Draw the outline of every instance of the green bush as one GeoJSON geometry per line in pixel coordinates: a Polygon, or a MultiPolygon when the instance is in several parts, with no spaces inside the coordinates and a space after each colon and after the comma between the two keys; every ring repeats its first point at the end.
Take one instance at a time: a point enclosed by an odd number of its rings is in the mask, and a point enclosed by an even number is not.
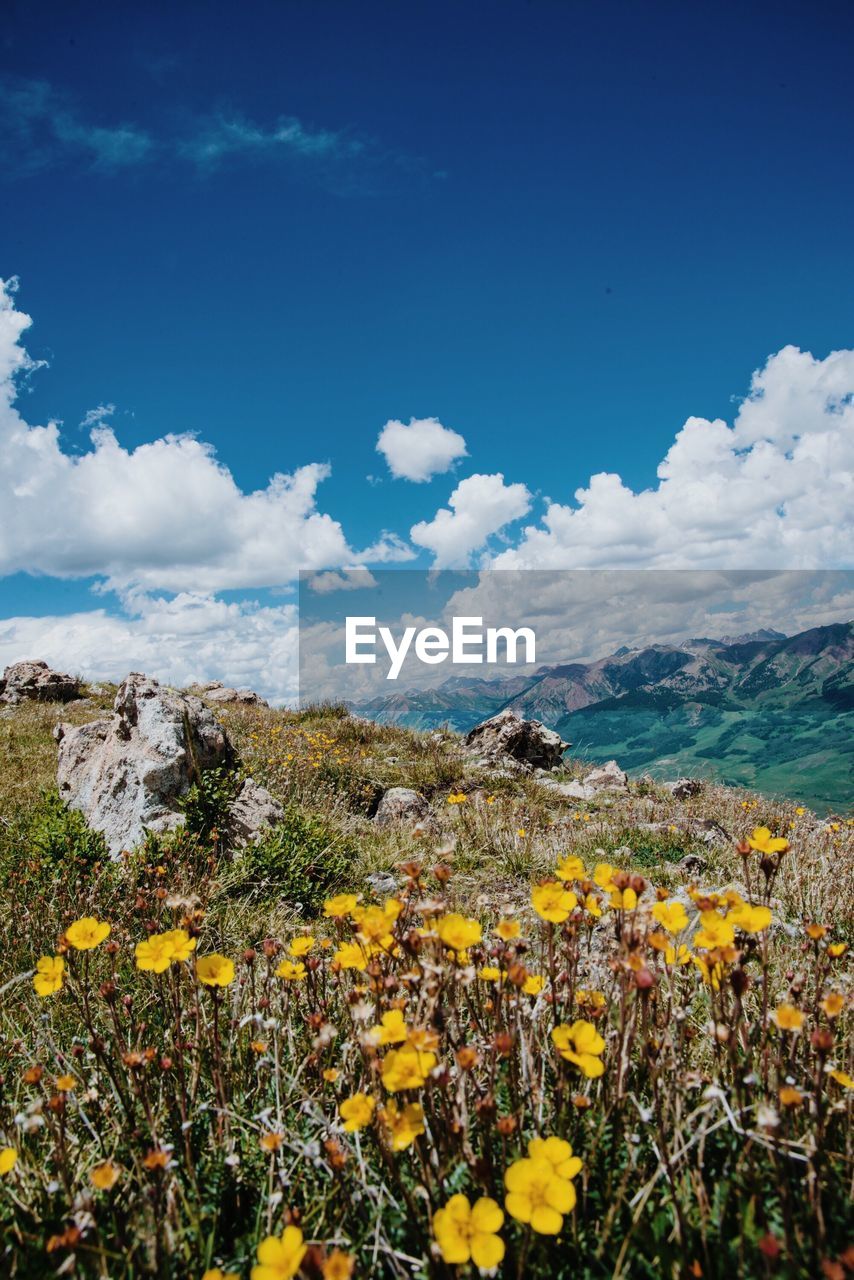
{"type": "Polygon", "coordinates": [[[77,869],[89,869],[107,859],[107,848],[102,834],[90,829],[81,813],[66,806],[56,791],[44,791],[31,817],[26,836],[30,853],[51,866],[74,864],[77,869]]]}
{"type": "Polygon", "coordinates": [[[256,892],[265,896],[275,896],[301,905],[306,915],[316,914],[328,894],[345,883],[356,856],[356,848],[343,833],[319,815],[307,812],[293,803],[286,808],[283,820],[256,845],[249,846],[243,851],[235,865],[236,878],[233,887],[238,892],[256,892]]]}
{"type": "Polygon", "coordinates": [[[181,801],[181,807],[185,817],[186,831],[204,840],[215,831],[224,831],[227,825],[229,806],[239,791],[242,780],[238,772],[221,767],[202,772],[197,781],[193,783],[181,801]]]}

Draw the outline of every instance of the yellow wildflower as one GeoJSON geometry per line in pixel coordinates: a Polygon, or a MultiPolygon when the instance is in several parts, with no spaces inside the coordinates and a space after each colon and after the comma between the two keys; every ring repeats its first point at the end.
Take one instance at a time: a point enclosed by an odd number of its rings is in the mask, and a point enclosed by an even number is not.
{"type": "Polygon", "coordinates": [[[562,880],[567,881],[575,881],[582,880],[586,874],[584,863],[578,856],[568,856],[557,865],[556,872],[557,876],[562,880]]]}
{"type": "Polygon", "coordinates": [[[253,1266],[251,1272],[251,1280],[291,1280],[298,1273],[308,1248],[303,1242],[303,1234],[300,1228],[291,1225],[286,1227],[281,1237],[269,1236],[259,1244],[257,1251],[258,1265],[253,1266]]]}
{"type": "Polygon", "coordinates": [[[291,940],[289,947],[290,954],[294,957],[301,957],[309,953],[315,945],[316,939],[311,936],[300,936],[291,940]]]}
{"type": "Polygon", "coordinates": [[[106,922],[100,922],[94,917],[83,917],[73,922],[65,931],[65,938],[69,945],[78,950],[90,950],[96,947],[108,937],[111,931],[111,925],[106,922]]]}
{"type": "Polygon", "coordinates": [[[342,893],[325,900],[324,905],[324,915],[328,918],[343,918],[351,914],[358,906],[359,895],[342,893]]]}
{"type": "Polygon", "coordinates": [[[362,1092],[358,1092],[341,1102],[339,1109],[339,1113],[344,1123],[344,1129],[348,1132],[356,1132],[367,1126],[371,1121],[377,1103],[373,1097],[362,1092]]]}
{"type": "Polygon", "coordinates": [[[688,923],[688,917],[684,907],[680,902],[655,902],[652,908],[652,917],[669,933],[675,935],[685,929],[688,923]]]}
{"type": "Polygon", "coordinates": [[[536,913],[543,919],[551,923],[561,923],[566,920],[571,912],[577,905],[578,900],[576,894],[566,889],[561,881],[547,881],[534,887],[531,896],[531,903],[536,913]]]}
{"type": "Polygon", "coordinates": [[[120,1168],[109,1160],[95,1166],[90,1172],[90,1179],[93,1185],[99,1190],[111,1190],[120,1177],[120,1168]]]}
{"type": "Polygon", "coordinates": [[[423,1107],[418,1103],[411,1103],[399,1108],[395,1100],[390,1100],[380,1113],[381,1119],[390,1133],[392,1149],[397,1152],[406,1149],[414,1143],[417,1137],[425,1132],[423,1107]]]}
{"type": "Polygon", "coordinates": [[[306,965],[300,961],[296,962],[285,958],[280,963],[274,972],[276,976],[288,982],[297,982],[306,977],[306,965]]]}
{"type": "Polygon", "coordinates": [[[552,1040],[560,1055],[563,1059],[574,1064],[589,1078],[597,1078],[603,1074],[605,1068],[600,1058],[605,1048],[605,1042],[592,1023],[583,1019],[574,1021],[571,1025],[562,1024],[554,1028],[551,1034],[552,1040]]]}
{"type": "Polygon", "coordinates": [[[504,1258],[505,1244],[498,1234],[504,1222],[504,1213],[495,1201],[487,1197],[481,1197],[472,1206],[465,1195],[460,1193],[451,1197],[444,1208],[437,1210],[433,1218],[433,1229],[443,1260],[450,1265],[463,1265],[471,1262],[481,1271],[494,1271],[504,1258]]]}
{"type": "Polygon", "coordinates": [[[441,917],[436,924],[436,931],[444,944],[449,948],[457,952],[461,952],[481,941],[482,937],[482,931],[480,923],[475,919],[465,917],[458,913],[450,913],[441,917]]]}
{"type": "Polygon", "coordinates": [[[397,1044],[406,1041],[408,1033],[403,1012],[399,1009],[391,1009],[382,1015],[380,1023],[372,1028],[370,1034],[372,1040],[375,1044],[382,1045],[397,1044]]]}
{"type": "Polygon", "coordinates": [[[534,1232],[547,1235],[558,1235],[563,1227],[563,1216],[572,1211],[576,1202],[576,1194],[572,1182],[557,1175],[552,1164],[545,1160],[525,1158],[518,1160],[507,1169],[504,1180],[507,1191],[505,1207],[510,1216],[519,1221],[530,1225],[534,1232]]]}
{"type": "Polygon", "coordinates": [[[790,847],[788,840],[782,837],[773,837],[769,828],[764,826],[755,828],[752,835],[747,842],[751,849],[766,854],[785,852],[790,847]]]}
{"type": "Polygon", "coordinates": [[[513,941],[520,936],[521,930],[520,924],[516,921],[507,919],[501,919],[495,927],[496,934],[505,942],[513,941]]]}
{"type": "Polygon", "coordinates": [[[805,1015],[799,1010],[790,1004],[784,1003],[778,1006],[771,1016],[780,1030],[796,1032],[800,1030],[805,1020],[805,1015]]]}
{"type": "Polygon", "coordinates": [[[33,987],[38,996],[43,998],[62,989],[64,979],[65,961],[62,956],[43,956],[37,961],[36,973],[33,979],[33,987]]]}
{"type": "Polygon", "coordinates": [[[0,1150],[0,1176],[8,1175],[14,1168],[18,1159],[18,1153],[14,1147],[5,1147],[0,1150]]]}
{"type": "Polygon", "coordinates": [[[422,1050],[408,1042],[399,1049],[391,1050],[383,1059],[381,1071],[383,1083],[388,1092],[393,1093],[403,1090],[423,1087],[437,1062],[436,1054],[428,1050],[422,1050]]]}
{"type": "Polygon", "coordinates": [[[214,987],[227,987],[235,980],[235,966],[233,961],[217,953],[213,953],[203,957],[199,957],[196,962],[196,974],[198,981],[204,985],[214,987]]]}

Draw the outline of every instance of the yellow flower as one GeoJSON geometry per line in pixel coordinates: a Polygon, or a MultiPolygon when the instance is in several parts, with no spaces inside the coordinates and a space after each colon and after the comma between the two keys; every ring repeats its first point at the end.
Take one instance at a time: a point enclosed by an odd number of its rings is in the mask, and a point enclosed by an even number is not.
{"type": "Polygon", "coordinates": [[[503,941],[508,942],[514,940],[520,936],[521,928],[517,921],[506,919],[501,919],[495,927],[495,932],[503,941]]]}
{"type": "Polygon", "coordinates": [[[495,1201],[483,1196],[472,1205],[462,1193],[452,1196],[443,1209],[437,1210],[433,1218],[433,1229],[443,1260],[450,1265],[463,1265],[471,1261],[480,1271],[491,1271],[498,1267],[504,1257],[505,1244],[498,1234],[504,1222],[504,1213],[495,1201]]]}
{"type": "Polygon", "coordinates": [[[100,1190],[111,1190],[120,1177],[120,1168],[109,1160],[94,1167],[90,1172],[90,1180],[95,1187],[100,1190]]]}
{"type": "Polygon", "coordinates": [[[257,1251],[258,1265],[252,1267],[250,1280],[290,1280],[298,1273],[308,1248],[303,1242],[303,1234],[300,1228],[288,1225],[280,1237],[269,1236],[259,1244],[257,1251]]]}
{"type": "Polygon", "coordinates": [[[613,877],[617,869],[610,864],[604,863],[600,863],[595,866],[593,876],[594,883],[601,888],[606,890],[610,888],[612,883],[613,877]]]}
{"type": "Polygon", "coordinates": [[[501,976],[501,969],[495,966],[483,966],[478,972],[478,978],[486,982],[496,982],[500,980],[501,976]]]}
{"type": "Polygon", "coordinates": [[[550,1235],[559,1235],[563,1225],[563,1215],[572,1211],[576,1202],[576,1194],[572,1182],[558,1176],[552,1164],[545,1160],[524,1158],[518,1160],[507,1169],[504,1180],[508,1193],[505,1198],[505,1207],[510,1216],[519,1221],[530,1225],[535,1233],[550,1235]]]}
{"type": "Polygon", "coordinates": [[[522,987],[524,994],[531,996],[536,996],[542,991],[545,985],[545,978],[540,975],[529,975],[525,980],[522,987]]]}
{"type": "Polygon", "coordinates": [[[432,1051],[419,1049],[411,1043],[406,1043],[399,1049],[391,1050],[383,1060],[381,1071],[383,1083],[388,1092],[392,1093],[408,1089],[422,1088],[437,1062],[436,1056],[432,1051]]]}
{"type": "Polygon", "coordinates": [[[327,1068],[323,1070],[323,1079],[329,1083],[333,1083],[338,1079],[340,1072],[338,1068],[327,1068]]]}
{"type": "Polygon", "coordinates": [[[77,1082],[75,1077],[70,1074],[64,1074],[56,1078],[56,1087],[59,1092],[70,1092],[75,1089],[77,1082]]]}
{"type": "Polygon", "coordinates": [[[556,872],[557,876],[562,880],[567,881],[573,881],[582,880],[586,874],[584,863],[578,856],[568,856],[557,865],[556,872]]]}
{"type": "Polygon", "coordinates": [[[571,1144],[555,1136],[545,1138],[535,1138],[530,1140],[528,1146],[528,1154],[531,1159],[543,1161],[551,1166],[556,1177],[569,1181],[578,1175],[582,1167],[582,1161],[573,1154],[571,1144]]]}
{"type": "Polygon", "coordinates": [[[780,1103],[784,1106],[799,1106],[803,1101],[803,1096],[797,1088],[787,1085],[780,1088],[778,1092],[780,1103]]]}
{"type": "Polygon", "coordinates": [[[731,945],[734,940],[735,934],[734,927],[728,921],[723,919],[716,911],[703,911],[700,917],[701,929],[694,937],[694,946],[706,950],[712,950],[731,945]]]}
{"type": "Polygon", "coordinates": [[[685,944],[680,944],[677,948],[671,947],[667,947],[664,953],[665,961],[666,965],[684,965],[690,962],[692,958],[692,954],[689,948],[685,944]]]}
{"type": "Polygon", "coordinates": [[[16,1165],[18,1158],[18,1154],[15,1148],[11,1147],[0,1148],[0,1176],[4,1176],[10,1173],[16,1165]]]}
{"type": "Polygon", "coordinates": [[[447,802],[450,805],[458,805],[466,802],[467,798],[466,794],[461,792],[454,792],[448,795],[447,802]]]}
{"type": "Polygon", "coordinates": [[[371,1122],[376,1104],[374,1097],[358,1091],[340,1104],[339,1111],[346,1132],[356,1132],[367,1126],[371,1122]]]}
{"type": "Polygon", "coordinates": [[[783,1003],[776,1008],[771,1016],[780,1030],[797,1032],[803,1025],[805,1017],[800,1010],[789,1004],[783,1003]]]}
{"type": "Polygon", "coordinates": [[[841,1013],[845,1006],[845,998],[841,993],[835,992],[830,992],[821,1002],[821,1007],[828,1018],[835,1018],[841,1013]]]}
{"type": "Polygon", "coordinates": [[[656,902],[652,908],[652,917],[668,932],[675,935],[682,931],[688,924],[688,917],[684,907],[680,902],[656,902]]]}
{"type": "Polygon", "coordinates": [[[296,982],[302,980],[306,975],[306,967],[304,963],[283,959],[275,970],[275,975],[284,980],[290,982],[296,982]]]}
{"type": "Polygon", "coordinates": [[[197,941],[196,937],[191,937],[185,929],[175,929],[164,932],[161,936],[164,940],[168,941],[172,948],[172,962],[182,962],[188,960],[196,949],[197,941]]]}
{"type": "Polygon", "coordinates": [[[769,854],[786,851],[789,847],[789,841],[782,837],[773,837],[769,828],[763,826],[755,828],[752,835],[747,842],[751,849],[765,854],[769,854]]]}
{"type": "Polygon", "coordinates": [[[742,904],[729,912],[727,919],[743,932],[750,934],[762,932],[769,927],[773,918],[771,910],[763,906],[753,906],[746,904],[742,904]]]}
{"type": "Polygon", "coordinates": [[[805,926],[805,931],[812,940],[817,941],[824,937],[827,932],[826,926],[814,923],[812,923],[805,926]]]}
{"type": "Polygon", "coordinates": [[[392,1009],[382,1015],[380,1023],[372,1028],[370,1034],[372,1040],[375,1044],[384,1045],[403,1043],[407,1038],[408,1033],[403,1013],[400,1009],[392,1009]]]}
{"type": "Polygon", "coordinates": [[[355,1258],[336,1247],[322,1264],[321,1269],[323,1280],[350,1280],[353,1275],[355,1266],[355,1258]]]}
{"type": "Polygon", "coordinates": [[[390,1133],[392,1149],[397,1152],[404,1150],[413,1144],[417,1137],[425,1132],[423,1107],[418,1103],[411,1103],[399,1108],[396,1102],[392,1100],[382,1109],[380,1116],[390,1133]]]}
{"type": "Polygon", "coordinates": [[[163,934],[153,934],[148,938],[139,942],[135,948],[136,963],[139,970],[161,973],[168,969],[174,959],[174,949],[172,940],[163,934]]]}
{"type": "Polygon", "coordinates": [[[198,958],[196,962],[196,974],[198,981],[204,985],[214,987],[228,987],[235,979],[235,967],[233,961],[217,953],[212,954],[198,958]]]}
{"type": "Polygon", "coordinates": [[[235,1272],[225,1272],[218,1267],[206,1270],[202,1275],[201,1280],[240,1280],[239,1274],[235,1272]]]}
{"type": "Polygon", "coordinates": [[[388,899],[383,907],[376,906],[360,907],[351,913],[359,933],[366,941],[379,943],[384,946],[388,945],[388,937],[396,920],[402,911],[402,903],[395,899],[388,899]]]}
{"type": "Polygon", "coordinates": [[[348,916],[357,908],[359,895],[341,893],[324,901],[324,915],[328,918],[342,918],[348,916]]]}
{"type": "Polygon", "coordinates": [[[73,922],[65,931],[65,939],[75,950],[88,950],[96,947],[108,937],[111,931],[111,925],[106,922],[100,922],[94,917],[83,917],[73,922]]]}
{"type": "Polygon", "coordinates": [[[630,911],[636,909],[638,900],[636,891],[630,887],[621,890],[617,888],[610,888],[610,904],[613,909],[630,911]]]}
{"type": "Polygon", "coordinates": [[[605,1006],[606,1002],[605,994],[601,991],[597,990],[589,990],[582,988],[578,988],[575,994],[575,1001],[580,1006],[588,1006],[592,1008],[601,1008],[605,1006]]]}
{"type": "Polygon", "coordinates": [[[364,950],[359,944],[352,942],[346,942],[333,954],[333,963],[337,964],[341,969],[354,969],[364,972],[368,967],[368,957],[364,950]]]}
{"type": "Polygon", "coordinates": [[[593,918],[598,918],[602,916],[602,907],[600,901],[596,895],[591,892],[585,897],[584,904],[585,909],[593,918]]]}
{"type": "Polygon", "coordinates": [[[577,896],[571,891],[567,890],[560,881],[547,881],[534,887],[531,896],[531,903],[536,913],[543,919],[552,923],[561,923],[566,920],[571,912],[577,905],[577,896]]]}
{"type": "Polygon", "coordinates": [[[301,957],[309,953],[315,945],[316,939],[311,936],[300,936],[291,940],[289,947],[290,954],[295,957],[301,957]]]}
{"type": "MultiPolygon", "coordinates": [[[[835,1081],[847,1089],[854,1089],[854,1079],[847,1073],[841,1070],[837,1069],[829,1072],[830,1077],[835,1081]]],[[[2,1153],[0,1153],[0,1161],[2,1161],[2,1153]]],[[[0,1165],[0,1172],[4,1171],[0,1165]]]]}
{"type": "Polygon", "coordinates": [[[845,954],[848,947],[847,942],[836,942],[828,945],[827,950],[828,955],[832,958],[838,958],[845,954]]]}
{"type": "Polygon", "coordinates": [[[38,996],[43,998],[62,989],[64,979],[65,961],[62,956],[43,956],[37,961],[36,973],[33,979],[33,987],[38,996]]]}
{"type": "Polygon", "coordinates": [[[461,952],[481,941],[482,937],[481,925],[477,920],[465,917],[458,913],[449,913],[438,920],[436,924],[436,930],[443,943],[449,948],[457,952],[461,952]]]}
{"type": "Polygon", "coordinates": [[[560,1055],[563,1059],[574,1064],[589,1078],[596,1078],[604,1074],[604,1065],[600,1059],[605,1047],[605,1042],[592,1023],[583,1019],[574,1021],[570,1026],[563,1024],[554,1028],[551,1034],[552,1040],[560,1055]]]}
{"type": "Polygon", "coordinates": [[[259,1139],[259,1144],[262,1149],[270,1153],[274,1153],[280,1149],[284,1140],[284,1135],[279,1132],[271,1131],[262,1134],[259,1139]]]}

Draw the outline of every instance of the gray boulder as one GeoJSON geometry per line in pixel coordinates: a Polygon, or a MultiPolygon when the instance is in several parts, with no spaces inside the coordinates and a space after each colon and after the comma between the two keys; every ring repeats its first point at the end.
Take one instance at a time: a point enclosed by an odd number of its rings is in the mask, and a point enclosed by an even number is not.
{"type": "Polygon", "coordinates": [[[594,769],[584,776],[584,786],[594,793],[604,790],[626,790],[628,786],[628,776],[619,766],[615,760],[611,760],[602,766],[594,769]]]}
{"type": "Polygon", "coordinates": [[[241,845],[256,843],[272,828],[284,818],[285,811],[283,805],[268,791],[250,778],[246,778],[238,794],[229,806],[229,829],[235,843],[241,845]]]}
{"type": "Polygon", "coordinates": [[[571,744],[563,741],[559,734],[547,728],[538,720],[523,720],[509,708],[474,727],[464,739],[464,747],[477,757],[481,764],[507,763],[510,759],[527,770],[542,769],[549,771],[561,767],[563,754],[571,744]]]}
{"type": "Polygon", "coordinates": [[[92,829],[102,832],[113,858],[141,843],[147,831],[162,832],[174,829],[184,821],[179,802],[201,770],[230,765],[233,750],[223,729],[200,699],[182,695],[141,674],[132,672],[118,689],[112,717],[76,727],[60,723],[54,732],[59,745],[57,778],[61,797],[73,808],[81,812],[92,829]]]}
{"type": "Polygon", "coordinates": [[[257,693],[248,688],[234,688],[227,686],[215,680],[199,687],[200,694],[205,701],[224,704],[238,704],[252,706],[268,707],[269,703],[257,693]]]}
{"type": "Polygon", "coordinates": [[[12,664],[6,668],[0,680],[0,701],[15,705],[26,700],[67,702],[77,698],[80,691],[80,682],[70,675],[52,670],[45,661],[38,660],[28,660],[12,664]]]}
{"type": "Polygon", "coordinates": [[[682,800],[694,797],[702,793],[704,785],[701,779],[683,777],[671,782],[664,784],[664,789],[669,792],[674,799],[682,800]]]}
{"type": "Polygon", "coordinates": [[[394,825],[401,823],[414,824],[422,822],[428,817],[429,806],[425,797],[413,789],[404,787],[392,787],[383,794],[373,820],[376,825],[382,827],[394,825]]]}

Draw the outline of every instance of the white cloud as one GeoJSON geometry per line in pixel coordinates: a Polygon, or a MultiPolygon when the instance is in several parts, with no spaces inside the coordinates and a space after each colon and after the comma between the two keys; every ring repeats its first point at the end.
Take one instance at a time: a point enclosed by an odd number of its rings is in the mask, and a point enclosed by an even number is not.
{"type": "MultiPolygon", "coordinates": [[[[265,488],[247,494],[238,487],[228,468],[218,461],[211,446],[188,435],[171,434],[129,450],[121,446],[113,430],[101,422],[90,431],[91,449],[79,455],[63,451],[58,425],[28,426],[14,405],[16,376],[29,367],[19,339],[31,320],[14,307],[12,288],[0,288],[0,575],[23,571],[68,578],[98,575],[120,590],[132,586],[175,592],[272,587],[288,582],[300,568],[328,568],[361,560],[349,546],[339,522],[316,509],[317,488],[329,472],[328,464],[310,463],[289,474],[275,474],[265,488]]],[[[390,537],[374,548],[378,560],[403,555],[402,544],[390,537]]]]}
{"type": "Polygon", "coordinates": [[[199,595],[183,594],[171,599],[137,596],[125,616],[114,616],[103,610],[91,610],[58,617],[17,617],[0,621],[0,667],[25,658],[42,658],[57,668],[95,680],[121,681],[131,670],[140,670],[179,687],[198,681],[219,679],[230,685],[249,687],[276,702],[295,703],[298,692],[296,604],[265,608],[253,603],[234,604],[199,595]]]}
{"type": "Polygon", "coordinates": [[[447,472],[457,459],[467,456],[466,443],[462,435],[444,426],[434,417],[420,419],[411,419],[408,425],[398,420],[389,420],[382,429],[378,438],[376,448],[384,457],[393,476],[416,482],[426,482],[434,475],[447,472]]]}
{"type": "Polygon", "coordinates": [[[449,497],[448,508],[440,508],[432,520],[419,522],[409,532],[413,542],[434,552],[436,567],[460,567],[468,564],[472,553],[484,546],[488,538],[509,523],[524,516],[530,508],[531,496],[525,485],[520,483],[505,485],[503,474],[476,474],[460,482],[449,497]]]}
{"type": "Polygon", "coordinates": [[[853,564],[854,524],[854,350],[840,350],[822,360],[788,345],[753,374],[750,391],[731,427],[721,419],[688,418],[659,467],[657,487],[634,493],[616,473],[599,473],[575,493],[575,505],[551,501],[539,525],[527,527],[518,546],[500,553],[491,563],[497,568],[659,567],[770,568],[844,567],[853,564]]]}

